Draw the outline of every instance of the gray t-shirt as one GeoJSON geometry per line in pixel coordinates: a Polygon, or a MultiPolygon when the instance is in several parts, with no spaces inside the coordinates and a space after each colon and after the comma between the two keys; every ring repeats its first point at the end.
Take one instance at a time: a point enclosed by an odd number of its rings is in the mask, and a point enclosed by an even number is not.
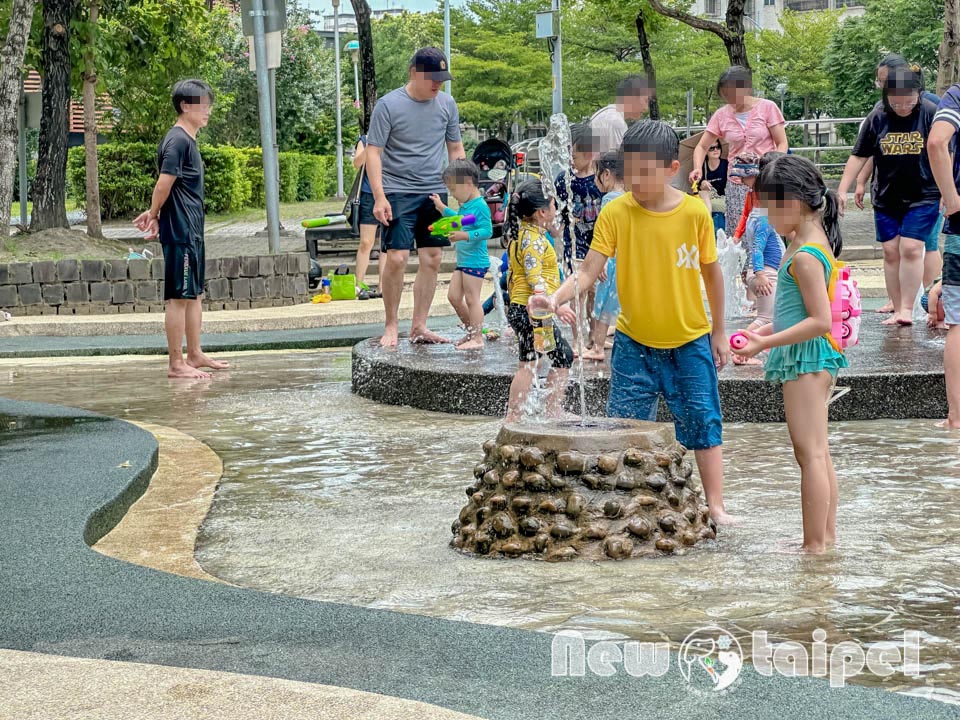
{"type": "Polygon", "coordinates": [[[404,86],[385,95],[374,107],[368,134],[368,144],[382,148],[382,180],[384,193],[421,193],[425,194],[447,192],[441,177],[447,142],[461,142],[458,108],[452,97],[442,92],[435,98],[425,101],[417,101],[409,96],[404,86]]]}

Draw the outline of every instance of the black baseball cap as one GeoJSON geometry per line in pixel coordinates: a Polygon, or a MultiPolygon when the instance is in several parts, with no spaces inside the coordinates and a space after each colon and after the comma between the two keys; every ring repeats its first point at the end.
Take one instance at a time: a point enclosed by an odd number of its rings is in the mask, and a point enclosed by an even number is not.
{"type": "Polygon", "coordinates": [[[415,69],[418,72],[429,73],[434,81],[444,81],[453,79],[448,69],[448,64],[445,56],[443,52],[437,48],[432,47],[428,47],[417,50],[410,63],[410,67],[415,69]]]}

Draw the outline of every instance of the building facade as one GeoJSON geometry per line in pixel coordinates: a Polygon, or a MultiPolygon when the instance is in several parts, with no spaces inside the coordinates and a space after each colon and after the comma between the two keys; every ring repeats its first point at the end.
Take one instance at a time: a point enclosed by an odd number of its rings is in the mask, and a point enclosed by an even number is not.
{"type": "MultiPolygon", "coordinates": [[[[747,0],[745,8],[745,24],[748,31],[768,29],[780,30],[779,18],[785,10],[801,12],[828,10],[843,10],[843,17],[861,15],[864,11],[864,0],[747,0]]],[[[727,9],[728,0],[695,0],[691,8],[691,13],[715,20],[723,20],[727,9]]]]}

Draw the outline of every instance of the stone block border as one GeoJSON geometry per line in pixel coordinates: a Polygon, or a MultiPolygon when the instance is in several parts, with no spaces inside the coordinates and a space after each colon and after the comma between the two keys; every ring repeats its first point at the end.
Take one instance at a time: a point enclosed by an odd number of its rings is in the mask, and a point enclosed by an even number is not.
{"type": "MultiPolygon", "coordinates": [[[[130,259],[40,261],[0,264],[0,308],[16,316],[57,315],[76,315],[163,312],[164,268],[162,256],[152,260],[130,259]]],[[[305,252],[268,256],[206,258],[204,310],[232,310],[295,305],[309,301],[308,285],[309,255],[305,252]]],[[[157,243],[152,246],[158,254],[163,252],[157,243]]]]}

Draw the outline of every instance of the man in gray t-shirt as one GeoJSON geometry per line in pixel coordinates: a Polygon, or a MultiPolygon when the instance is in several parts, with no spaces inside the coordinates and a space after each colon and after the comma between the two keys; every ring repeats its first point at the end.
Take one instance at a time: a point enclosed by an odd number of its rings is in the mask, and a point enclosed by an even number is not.
{"type": "Polygon", "coordinates": [[[437,48],[423,48],[415,54],[410,63],[408,83],[382,97],[374,108],[368,133],[366,171],[375,200],[374,215],[382,225],[381,249],[387,256],[381,283],[386,319],[382,346],[396,346],[398,339],[398,309],[410,250],[417,247],[419,264],[414,290],[414,312],[410,335],[411,342],[449,342],[427,329],[427,317],[436,289],[437,275],[442,258],[442,249],[450,244],[445,238],[431,237],[428,226],[441,217],[429,196],[436,193],[445,204],[448,196],[442,178],[444,148],[450,161],[465,158],[456,103],[450,96],[439,91],[443,81],[451,79],[445,56],[437,48]]]}

